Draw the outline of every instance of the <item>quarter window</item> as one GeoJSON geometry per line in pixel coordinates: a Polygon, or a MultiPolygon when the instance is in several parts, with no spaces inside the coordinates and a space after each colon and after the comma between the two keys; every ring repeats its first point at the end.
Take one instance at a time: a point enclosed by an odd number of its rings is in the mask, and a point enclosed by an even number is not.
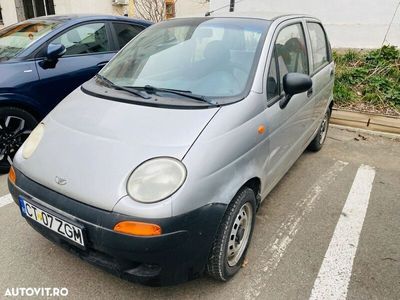
{"type": "Polygon", "coordinates": [[[129,24],[121,23],[115,23],[113,24],[115,31],[119,48],[120,49],[122,48],[132,39],[145,28],[138,26],[129,24]]]}
{"type": "Polygon", "coordinates": [[[290,25],[282,29],[279,33],[274,46],[274,54],[271,62],[267,80],[267,96],[268,100],[274,98],[282,93],[283,78],[286,74],[295,72],[298,73],[309,74],[309,67],[304,32],[301,24],[293,24],[295,25],[290,25]]]}
{"type": "Polygon", "coordinates": [[[109,51],[109,43],[107,35],[106,28],[104,23],[96,23],[92,24],[88,24],[77,27],[70,30],[52,41],[52,43],[59,43],[63,44],[66,48],[66,55],[77,55],[84,54],[97,53],[109,51]]]}
{"type": "Polygon", "coordinates": [[[270,100],[280,95],[279,79],[279,75],[277,67],[277,60],[276,51],[274,51],[269,70],[268,74],[267,83],[267,99],[270,100]]]}
{"type": "Polygon", "coordinates": [[[320,24],[316,23],[306,23],[309,31],[313,58],[313,69],[316,70],[327,63],[329,62],[328,53],[328,46],[325,33],[323,29],[320,24]]]}

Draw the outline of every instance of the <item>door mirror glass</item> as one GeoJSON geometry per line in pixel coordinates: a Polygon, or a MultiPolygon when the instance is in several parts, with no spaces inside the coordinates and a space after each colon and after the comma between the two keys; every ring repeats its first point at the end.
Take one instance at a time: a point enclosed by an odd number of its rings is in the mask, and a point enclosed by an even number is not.
{"type": "Polygon", "coordinates": [[[280,105],[282,109],[286,107],[293,95],[299,94],[308,91],[312,86],[312,80],[310,76],[305,74],[299,73],[287,73],[283,78],[283,88],[285,92],[285,97],[281,100],[280,105]]]}
{"type": "Polygon", "coordinates": [[[56,44],[50,43],[47,48],[46,57],[48,61],[54,61],[61,57],[61,56],[65,54],[66,50],[65,46],[61,44],[56,44]]]}

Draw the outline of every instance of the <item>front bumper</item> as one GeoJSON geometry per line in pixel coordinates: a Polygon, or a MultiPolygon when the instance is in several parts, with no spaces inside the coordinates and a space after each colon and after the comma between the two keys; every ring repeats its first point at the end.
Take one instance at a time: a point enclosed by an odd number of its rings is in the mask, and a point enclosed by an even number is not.
{"type": "Polygon", "coordinates": [[[226,208],[224,204],[210,204],[183,215],[161,219],[144,219],[106,211],[81,203],[47,188],[33,181],[15,169],[17,177],[15,186],[9,180],[8,185],[14,200],[18,205],[18,196],[22,196],[29,200],[42,206],[84,226],[84,232],[86,239],[86,249],[79,248],[56,233],[30,219],[25,219],[32,227],[44,236],[89,262],[101,267],[122,278],[149,285],[169,285],[183,282],[198,277],[203,274],[215,235],[226,208]],[[151,237],[142,237],[123,234],[113,231],[114,224],[127,220],[148,222],[160,225],[163,231],[163,235],[151,237]]]}

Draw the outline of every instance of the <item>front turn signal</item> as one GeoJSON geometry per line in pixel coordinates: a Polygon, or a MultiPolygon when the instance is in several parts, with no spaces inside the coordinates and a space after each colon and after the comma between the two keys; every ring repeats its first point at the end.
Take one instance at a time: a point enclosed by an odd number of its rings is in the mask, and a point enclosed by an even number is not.
{"type": "Polygon", "coordinates": [[[131,221],[124,221],[117,223],[114,227],[114,231],[121,233],[139,236],[152,236],[161,235],[162,231],[160,226],[155,224],[139,222],[131,221]]]}
{"type": "Polygon", "coordinates": [[[8,177],[11,183],[12,182],[15,186],[16,178],[16,174],[14,168],[11,166],[10,168],[8,177]]]}

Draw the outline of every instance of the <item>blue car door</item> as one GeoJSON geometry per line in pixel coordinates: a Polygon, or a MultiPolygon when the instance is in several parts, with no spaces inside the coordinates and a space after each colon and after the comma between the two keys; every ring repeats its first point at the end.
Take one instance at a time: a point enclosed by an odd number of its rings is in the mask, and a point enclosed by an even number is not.
{"type": "Polygon", "coordinates": [[[94,76],[116,53],[116,49],[111,41],[111,36],[108,22],[94,21],[94,22],[77,25],[65,31],[44,45],[46,50],[49,43],[58,44],[63,44],[66,49],[65,54],[55,63],[49,64],[44,57],[36,59],[36,66],[39,76],[39,80],[35,87],[40,103],[48,111],[54,107],[71,92],[80,85],[94,76]]]}

